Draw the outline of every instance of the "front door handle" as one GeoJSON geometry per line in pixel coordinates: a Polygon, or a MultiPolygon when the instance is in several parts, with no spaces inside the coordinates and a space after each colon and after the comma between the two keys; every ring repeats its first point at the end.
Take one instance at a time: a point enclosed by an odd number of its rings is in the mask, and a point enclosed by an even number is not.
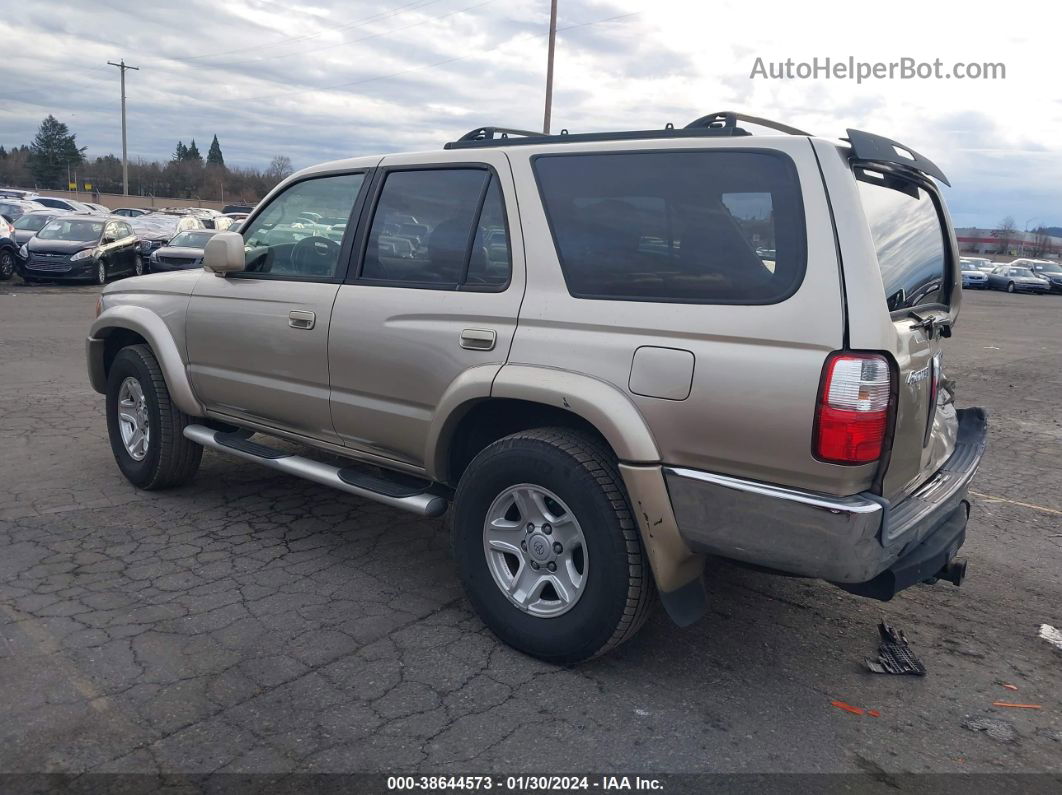
{"type": "Polygon", "coordinates": [[[296,329],[307,330],[314,328],[316,317],[314,312],[302,310],[293,310],[289,312],[288,319],[289,326],[296,329]]]}
{"type": "Polygon", "coordinates": [[[491,329],[465,329],[461,332],[460,339],[460,344],[462,348],[473,350],[479,350],[488,351],[494,349],[496,342],[496,332],[491,329]]]}

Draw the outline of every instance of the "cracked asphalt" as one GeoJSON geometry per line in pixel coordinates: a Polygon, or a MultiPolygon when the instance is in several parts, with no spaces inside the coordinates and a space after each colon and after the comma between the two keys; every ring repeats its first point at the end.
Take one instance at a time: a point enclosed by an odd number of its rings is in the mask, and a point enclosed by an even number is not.
{"type": "Polygon", "coordinates": [[[979,474],[965,554],[971,563],[966,585],[917,586],[886,604],[862,600],[819,582],[774,577],[718,562],[707,570],[710,614],[693,628],[677,629],[658,608],[637,638],[609,655],[572,670],[548,666],[501,646],[471,612],[456,580],[443,521],[427,521],[209,452],[194,483],[165,493],[138,493],[121,477],[110,456],[101,398],[88,387],[82,343],[94,310],[94,288],[3,285],[0,298],[0,772],[401,772],[460,773],[661,772],[849,772],[882,782],[901,772],[1062,772],[1062,654],[1036,635],[1042,622],[1062,627],[1062,296],[967,294],[957,333],[946,348],[946,372],[959,382],[958,403],[990,409],[990,449],[979,474]],[[870,675],[860,665],[875,650],[880,617],[904,630],[930,673],[924,678],[870,675]],[[854,715],[831,706],[832,699],[881,712],[879,717],[854,715]],[[1040,704],[1038,711],[992,707],[995,700],[1040,704]]]}

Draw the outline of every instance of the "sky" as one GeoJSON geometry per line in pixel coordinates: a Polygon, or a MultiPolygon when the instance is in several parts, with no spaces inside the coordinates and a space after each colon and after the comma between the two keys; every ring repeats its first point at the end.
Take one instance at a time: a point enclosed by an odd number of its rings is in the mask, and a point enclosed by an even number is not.
{"type": "MultiPolygon", "coordinates": [[[[78,2],[0,0],[0,41],[4,41],[0,87],[0,145],[26,144],[49,112],[67,124],[91,156],[121,151],[119,74],[108,62],[123,59],[141,70],[127,73],[129,158],[168,159],[181,139],[204,152],[217,133],[228,164],[265,168],[274,154],[288,155],[296,168],[327,160],[364,154],[433,149],[480,125],[542,128],[549,0],[318,0],[304,3],[269,0],[184,0],[180,3],[109,0],[78,2]]],[[[710,111],[733,110],[771,118],[825,137],[842,138],[847,128],[865,129],[900,141],[936,161],[954,184],[945,194],[956,225],[993,226],[1009,214],[1019,228],[1062,224],[1062,83],[1058,61],[1058,14],[1045,2],[978,3],[950,4],[895,0],[891,3],[670,0],[560,0],[552,128],[577,132],[681,126],[710,111]],[[1006,79],[768,79],[751,76],[758,59],[769,63],[851,58],[862,62],[941,59],[946,72],[956,63],[1003,63],[1006,79]]]]}

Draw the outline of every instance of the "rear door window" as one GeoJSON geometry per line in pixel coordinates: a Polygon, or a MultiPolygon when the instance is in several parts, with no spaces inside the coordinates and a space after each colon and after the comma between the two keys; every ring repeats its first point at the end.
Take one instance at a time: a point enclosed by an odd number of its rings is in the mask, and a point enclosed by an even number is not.
{"type": "Polygon", "coordinates": [[[893,311],[934,304],[945,304],[947,300],[947,258],[943,228],[938,210],[931,196],[922,188],[904,181],[890,185],[868,173],[860,176],[859,189],[864,210],[875,246],[880,271],[884,286],[888,310],[893,311]]]}
{"type": "Polygon", "coordinates": [[[795,167],[786,156],[771,152],[725,151],[673,151],[539,156],[533,164],[569,293],[578,298],[689,303],[767,304],[782,301],[799,288],[806,268],[805,220],[795,167]]]}
{"type": "Polygon", "coordinates": [[[499,290],[508,285],[511,267],[507,225],[499,183],[487,169],[446,168],[432,169],[395,170],[388,173],[381,189],[367,238],[360,281],[390,285],[442,289],[499,290]]]}

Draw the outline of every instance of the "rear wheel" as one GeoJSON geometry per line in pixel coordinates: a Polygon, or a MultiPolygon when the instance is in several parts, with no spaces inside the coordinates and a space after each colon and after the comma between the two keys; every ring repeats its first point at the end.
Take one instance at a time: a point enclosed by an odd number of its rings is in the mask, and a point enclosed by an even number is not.
{"type": "Polygon", "coordinates": [[[656,589],[613,455],[595,438],[559,427],[520,432],[493,443],[477,455],[462,476],[455,498],[452,532],[458,570],[470,601],[489,628],[506,643],[528,654],[559,664],[575,663],[603,653],[634,635],[646,620],[656,589]]]}
{"type": "Polygon", "coordinates": [[[146,490],[160,489],[182,484],[192,478],[199,467],[203,448],[182,436],[184,428],[192,420],[173,405],[159,364],[147,345],[134,345],[122,349],[114,359],[108,377],[107,400],[107,422],[112,451],[120,470],[131,483],[146,490]]]}
{"type": "Polygon", "coordinates": [[[1013,282],[1009,282],[1007,286],[1007,292],[1012,293],[1016,292],[1015,291],[1015,285],[1013,282]]]}

